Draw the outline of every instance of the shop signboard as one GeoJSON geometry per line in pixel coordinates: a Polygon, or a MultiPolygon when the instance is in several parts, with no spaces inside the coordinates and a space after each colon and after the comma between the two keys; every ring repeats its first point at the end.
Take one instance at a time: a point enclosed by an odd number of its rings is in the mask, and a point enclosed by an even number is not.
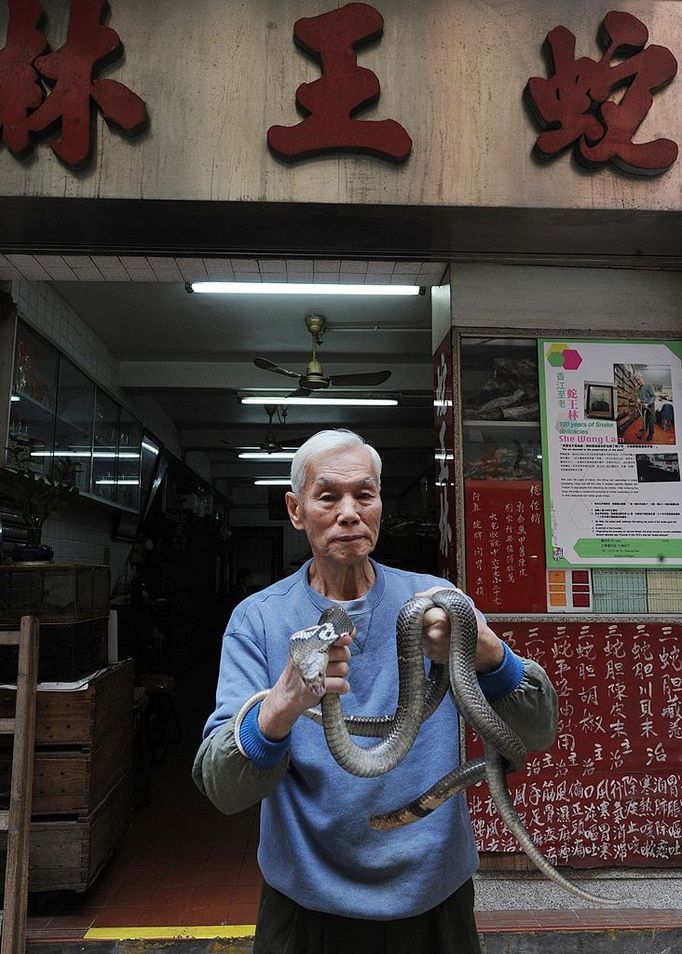
{"type": "MultiPolygon", "coordinates": [[[[415,7],[415,13],[391,12],[391,44],[382,45],[379,61],[402,105],[399,86],[407,78],[411,104],[401,106],[402,120],[355,118],[378,101],[381,89],[376,72],[358,63],[357,51],[382,37],[385,19],[374,5],[354,2],[293,19],[297,4],[279,5],[276,16],[269,4],[251,5],[247,14],[239,8],[230,15],[214,3],[191,7],[184,27],[178,27],[180,0],[162,6],[159,0],[142,5],[147,19],[132,10],[137,4],[110,4],[119,33],[106,23],[110,6],[105,0],[69,0],[69,4],[39,0],[7,0],[5,47],[0,49],[0,124],[4,144],[21,161],[32,152],[36,139],[50,137],[49,146],[62,163],[76,171],[92,161],[96,142],[95,112],[129,137],[148,127],[149,117],[144,100],[126,84],[99,74],[122,56],[124,35],[132,68],[144,74],[148,52],[159,35],[165,64],[161,88],[149,78],[157,135],[175,137],[187,118],[186,97],[207,89],[211,99],[198,100],[196,111],[202,124],[200,136],[183,135],[184,146],[196,140],[206,149],[208,129],[243,131],[244,115],[216,108],[225,60],[237,63],[248,37],[254,45],[243,60],[250,63],[248,97],[258,101],[252,74],[259,63],[286,103],[280,73],[263,61],[263,36],[293,23],[293,42],[317,63],[322,75],[295,88],[295,102],[303,118],[299,123],[260,128],[273,155],[289,164],[321,155],[367,155],[398,165],[411,156],[413,141],[405,126],[421,133],[422,151],[431,154],[433,130],[444,127],[432,114],[434,103],[454,75],[461,85],[463,72],[481,71],[475,85],[490,87],[484,109],[469,109],[471,124],[501,129],[496,84],[502,81],[506,97],[510,81],[497,64],[505,61],[504,32],[517,39],[518,27],[492,34],[496,70],[486,72],[478,56],[470,69],[466,42],[457,45],[463,32],[462,13],[455,8],[452,23],[442,21],[444,10],[415,7]],[[433,59],[433,23],[440,23],[438,41],[450,32],[456,42],[430,83],[425,80],[424,58],[433,59]],[[59,37],[64,13],[68,13],[65,43],[52,51],[45,29],[59,37]],[[223,55],[201,55],[217,37],[223,55]],[[177,84],[180,95],[167,95],[177,84]],[[170,121],[174,107],[177,126],[170,121]],[[426,113],[428,126],[418,116],[426,113]]],[[[674,79],[678,69],[675,55],[662,44],[650,43],[647,25],[629,12],[609,11],[585,38],[582,23],[579,37],[566,25],[556,25],[545,35],[550,64],[547,76],[518,77],[515,125],[520,123],[522,94],[541,131],[533,147],[536,159],[551,160],[573,147],[575,158],[588,168],[599,168],[609,161],[632,175],[655,176],[667,172],[678,156],[677,142],[666,137],[633,142],[659,91],[674,79]],[[576,57],[577,44],[590,46],[596,36],[601,55],[576,57]]],[[[524,41],[538,49],[543,38],[527,31],[524,41]]],[[[519,10],[520,24],[525,30],[529,15],[519,10]]],[[[241,106],[246,90],[240,90],[234,101],[241,106]]],[[[456,115],[459,140],[467,141],[456,115]]],[[[522,48],[514,53],[520,64],[525,60],[522,48]]],[[[457,101],[468,102],[459,85],[457,101]]],[[[237,87],[243,77],[232,76],[237,87]]],[[[476,37],[482,26],[474,22],[476,37]]]]}
{"type": "MultiPolygon", "coordinates": [[[[679,865],[682,834],[682,663],[679,624],[661,621],[557,621],[516,622],[497,618],[494,628],[520,655],[533,659],[545,668],[559,696],[559,721],[555,744],[546,752],[529,753],[525,768],[507,779],[516,809],[536,845],[552,863],[577,867],[679,865]]],[[[498,815],[484,782],[467,790],[478,850],[491,852],[513,852],[521,849],[498,815]]],[[[478,756],[482,746],[467,727],[467,758],[478,756]]]]}
{"type": "Polygon", "coordinates": [[[682,567],[682,500],[680,476],[680,426],[678,417],[682,403],[682,341],[578,339],[568,340],[540,339],[539,357],[547,567],[561,568],[578,567],[682,567]]]}

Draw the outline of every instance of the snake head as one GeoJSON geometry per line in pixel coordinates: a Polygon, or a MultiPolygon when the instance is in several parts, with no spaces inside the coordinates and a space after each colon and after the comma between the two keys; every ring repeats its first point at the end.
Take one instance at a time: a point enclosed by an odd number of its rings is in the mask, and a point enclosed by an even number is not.
{"type": "Polygon", "coordinates": [[[339,635],[330,623],[324,623],[295,632],[290,638],[289,653],[293,666],[297,670],[306,686],[320,696],[324,695],[324,684],[329,657],[329,650],[332,644],[338,639],[339,635]]]}

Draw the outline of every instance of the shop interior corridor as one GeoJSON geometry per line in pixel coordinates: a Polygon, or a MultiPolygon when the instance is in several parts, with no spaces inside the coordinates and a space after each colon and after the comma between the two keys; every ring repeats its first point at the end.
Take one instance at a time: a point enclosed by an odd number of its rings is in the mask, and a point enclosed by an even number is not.
{"type": "Polygon", "coordinates": [[[92,887],[84,893],[32,894],[30,898],[28,939],[73,940],[87,937],[91,929],[111,928],[121,937],[131,936],[126,929],[152,926],[159,927],[254,924],[260,888],[260,876],[255,857],[258,834],[258,816],[256,808],[233,817],[222,816],[196,788],[191,778],[191,768],[206,717],[212,709],[218,664],[217,655],[206,657],[178,681],[176,704],[183,729],[181,741],[169,745],[166,758],[150,768],[148,802],[137,807],[126,835],[92,887]]]}
{"type": "MultiPolygon", "coordinates": [[[[127,833],[93,885],[84,894],[65,892],[30,895],[27,951],[74,954],[92,947],[98,952],[178,950],[179,938],[186,938],[187,951],[216,951],[214,938],[241,938],[220,949],[247,952],[256,918],[261,879],[256,860],[258,814],[255,808],[231,817],[222,816],[195,787],[190,772],[204,721],[212,708],[218,662],[217,654],[208,656],[178,679],[176,703],[183,730],[180,741],[168,747],[167,757],[150,768],[148,801],[136,808],[127,833]]],[[[636,907],[589,909],[533,873],[482,872],[477,879],[477,920],[486,954],[501,954],[516,934],[535,938],[533,952],[555,951],[560,943],[562,954],[583,951],[644,954],[643,939],[662,938],[682,930],[682,905],[673,901],[680,882],[650,871],[645,880],[638,881],[636,907]],[[650,904],[642,903],[642,897],[651,898],[650,904]]],[[[634,882],[621,882],[610,886],[626,895],[634,882]]]]}

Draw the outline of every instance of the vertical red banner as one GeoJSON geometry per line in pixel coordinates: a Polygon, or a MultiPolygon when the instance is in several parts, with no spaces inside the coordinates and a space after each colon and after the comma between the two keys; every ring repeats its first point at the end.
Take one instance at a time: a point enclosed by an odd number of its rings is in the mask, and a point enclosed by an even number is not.
{"type": "Polygon", "coordinates": [[[434,354],[434,411],[435,433],[435,462],[436,488],[438,495],[439,530],[438,571],[440,576],[453,581],[457,580],[454,521],[455,509],[454,480],[454,419],[453,396],[453,365],[451,331],[449,330],[434,354]]]}
{"type": "Polygon", "coordinates": [[[547,612],[546,581],[542,482],[534,480],[503,480],[467,479],[465,485],[467,591],[482,611],[487,613],[516,612],[530,613],[547,612]]]}

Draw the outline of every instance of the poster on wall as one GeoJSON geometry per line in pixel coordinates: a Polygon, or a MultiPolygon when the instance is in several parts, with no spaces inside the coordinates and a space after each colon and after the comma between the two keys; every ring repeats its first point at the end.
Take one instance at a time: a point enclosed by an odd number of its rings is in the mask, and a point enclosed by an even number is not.
{"type": "Polygon", "coordinates": [[[682,342],[612,341],[601,339],[552,340],[542,339],[538,342],[542,416],[541,420],[545,511],[546,558],[548,567],[682,567],[682,499],[680,477],[681,440],[679,415],[682,402],[682,342]]]}

